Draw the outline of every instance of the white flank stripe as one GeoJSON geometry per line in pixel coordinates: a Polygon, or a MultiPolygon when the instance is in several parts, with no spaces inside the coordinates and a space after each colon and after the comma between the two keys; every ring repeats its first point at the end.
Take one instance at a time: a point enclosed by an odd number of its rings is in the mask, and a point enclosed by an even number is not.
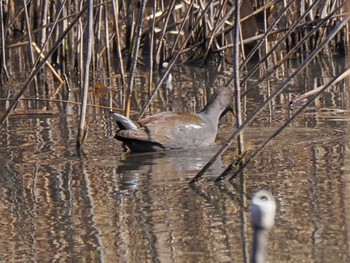
{"type": "Polygon", "coordinates": [[[200,129],[203,127],[200,125],[188,124],[190,125],[185,125],[185,128],[189,128],[200,129]]]}

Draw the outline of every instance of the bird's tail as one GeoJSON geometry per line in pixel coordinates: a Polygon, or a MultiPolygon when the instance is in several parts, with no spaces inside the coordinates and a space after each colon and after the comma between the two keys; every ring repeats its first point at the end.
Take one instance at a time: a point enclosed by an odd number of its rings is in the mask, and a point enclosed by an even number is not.
{"type": "Polygon", "coordinates": [[[116,113],[112,111],[110,113],[112,117],[113,117],[117,124],[119,128],[119,129],[124,130],[136,129],[138,128],[131,120],[120,114],[116,113]]]}

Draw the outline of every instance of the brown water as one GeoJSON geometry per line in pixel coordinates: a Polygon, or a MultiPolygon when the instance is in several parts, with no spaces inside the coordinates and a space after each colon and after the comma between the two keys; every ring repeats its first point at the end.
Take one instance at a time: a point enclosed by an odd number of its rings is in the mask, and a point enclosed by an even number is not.
{"type": "MultiPolygon", "coordinates": [[[[46,109],[49,113],[45,115],[13,115],[1,126],[0,151],[0,223],[1,227],[0,262],[244,262],[249,252],[252,232],[247,208],[241,207],[240,180],[217,185],[212,182],[230,162],[235,155],[234,146],[219,159],[195,188],[191,188],[188,183],[217,150],[218,146],[203,149],[149,154],[124,154],[121,148],[121,144],[113,139],[116,126],[105,110],[88,108],[89,132],[82,154],[78,154],[75,147],[79,106],[57,102],[55,103],[22,101],[16,109],[17,113],[25,109],[46,109]]],[[[268,248],[268,262],[349,262],[350,214],[349,142],[348,137],[349,129],[348,86],[343,83],[329,91],[275,140],[245,169],[247,196],[250,201],[251,194],[262,188],[272,191],[277,201],[276,225],[271,233],[268,248]]],[[[156,97],[153,112],[168,109],[191,111],[201,108],[206,100],[206,94],[213,87],[222,85],[227,76],[192,68],[182,68],[174,74],[174,88],[167,95],[164,91],[156,97]],[[203,95],[194,95],[198,87],[202,89],[203,95]]],[[[286,105],[291,94],[300,94],[303,90],[301,83],[307,83],[307,88],[316,80],[320,83],[327,80],[311,75],[295,80],[289,91],[278,97],[271,105],[271,112],[265,110],[245,132],[246,148],[249,154],[288,117],[289,111],[286,105]]],[[[234,130],[233,118],[229,116],[222,121],[217,144],[223,143],[234,130]]],[[[259,94],[249,96],[244,104],[244,110],[247,115],[266,97],[266,89],[262,88],[259,94]]],[[[59,92],[58,99],[76,100],[75,93],[68,97],[59,92]]],[[[136,88],[142,91],[144,82],[140,81],[136,88]]]]}

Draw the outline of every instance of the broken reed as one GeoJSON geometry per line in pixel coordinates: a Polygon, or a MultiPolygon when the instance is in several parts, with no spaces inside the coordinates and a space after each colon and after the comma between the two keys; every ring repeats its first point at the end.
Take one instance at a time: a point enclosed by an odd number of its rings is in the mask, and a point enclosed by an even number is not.
{"type": "MultiPolygon", "coordinates": [[[[154,69],[161,68],[176,57],[178,62],[204,62],[209,59],[218,59],[218,66],[233,62],[234,1],[220,0],[202,1],[198,0],[172,1],[125,1],[94,1],[94,34],[91,63],[92,74],[99,69],[115,69],[120,84],[126,84],[128,78],[133,76],[133,66],[140,67],[140,61],[152,73],[154,69]]],[[[240,10],[240,56],[247,64],[254,53],[262,57],[267,54],[272,47],[277,46],[268,56],[265,66],[271,68],[284,58],[284,54],[293,55],[298,54],[303,55],[311,51],[320,43],[338,20],[342,19],[345,8],[341,8],[331,16],[326,16],[342,5],[344,1],[262,1],[242,0],[240,10]],[[261,43],[253,53],[248,54],[257,43],[261,43]],[[303,38],[312,30],[316,31],[307,39],[303,38]],[[326,17],[327,21],[319,25],[326,17]],[[282,42],[275,46],[282,37],[282,42]],[[294,54],[287,54],[291,49],[294,54]],[[312,9],[305,13],[311,5],[312,9]],[[292,49],[297,45],[298,49],[292,49]]],[[[6,80],[18,72],[29,72],[42,55],[37,54],[48,51],[83,7],[86,2],[75,0],[53,1],[44,0],[38,1],[9,1],[2,1],[1,13],[1,80],[6,80]]],[[[87,14],[84,14],[78,21],[51,57],[51,64],[68,76],[73,72],[83,72],[86,41],[87,14]]],[[[334,41],[334,48],[343,52],[349,45],[349,29],[347,25],[337,36],[334,41]]]]}

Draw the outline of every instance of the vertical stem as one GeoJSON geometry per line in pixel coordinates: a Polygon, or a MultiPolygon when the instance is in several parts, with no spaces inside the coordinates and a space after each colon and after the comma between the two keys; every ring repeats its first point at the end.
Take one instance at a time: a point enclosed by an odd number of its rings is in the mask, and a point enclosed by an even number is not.
{"type": "MultiPolygon", "coordinates": [[[[6,63],[5,43],[4,22],[4,13],[2,1],[0,1],[0,20],[1,26],[0,24],[1,48],[1,61],[2,65],[1,66],[5,73],[6,81],[9,80],[9,76],[6,63]]],[[[5,9],[8,9],[8,5],[5,4],[5,9]]],[[[8,12],[8,10],[4,10],[7,12],[8,12]]],[[[1,74],[1,69],[0,72],[1,74]]]]}
{"type": "MultiPolygon", "coordinates": [[[[242,124],[241,94],[240,78],[239,73],[239,47],[241,26],[240,23],[240,0],[235,0],[234,25],[235,25],[233,33],[233,62],[234,76],[235,98],[236,124],[239,128],[242,124]]],[[[247,229],[247,224],[246,213],[244,209],[247,205],[246,194],[246,188],[245,179],[243,171],[240,173],[241,197],[242,206],[241,213],[242,228],[243,248],[242,246],[244,258],[247,259],[248,257],[247,241],[246,237],[247,229]]],[[[239,133],[237,140],[238,146],[239,156],[244,152],[244,146],[243,133],[239,133]]]]}
{"type": "MultiPolygon", "coordinates": [[[[63,7],[66,0],[63,0],[60,7],[57,11],[56,13],[56,17],[53,23],[50,28],[50,31],[48,35],[47,36],[45,32],[45,38],[41,40],[41,46],[39,51],[37,49],[37,52],[39,52],[38,56],[35,62],[35,63],[39,63],[38,62],[43,55],[42,54],[44,50],[46,50],[47,43],[50,41],[51,37],[54,32],[58,32],[57,28],[58,21],[60,16],[63,11],[63,7]]],[[[61,29],[64,30],[67,28],[67,21],[65,20],[62,21],[66,21],[65,24],[65,26],[61,29]]],[[[35,49],[36,49],[39,47],[34,43],[32,44],[35,49]]],[[[47,21],[47,18],[44,20],[47,21]]],[[[47,14],[46,15],[47,17],[47,14]]],[[[46,22],[45,23],[46,25],[46,22]]]]}
{"type": "Polygon", "coordinates": [[[126,82],[125,81],[125,77],[123,61],[122,57],[120,41],[119,22],[119,6],[117,1],[113,0],[112,3],[113,12],[114,16],[114,20],[116,36],[116,40],[117,56],[119,66],[121,75],[122,84],[123,86],[126,82]]]}
{"type": "MultiPolygon", "coordinates": [[[[107,6],[105,3],[104,8],[104,17],[105,31],[106,51],[106,59],[107,65],[108,87],[111,87],[113,82],[112,80],[111,67],[111,60],[110,45],[109,40],[110,42],[109,35],[109,28],[108,13],[107,6]]],[[[113,94],[111,89],[109,89],[108,96],[109,102],[109,106],[111,112],[112,109],[112,100],[113,94]]]]}
{"type": "MultiPolygon", "coordinates": [[[[242,242],[242,246],[244,262],[249,262],[248,242],[247,233],[247,217],[245,208],[247,207],[247,200],[245,192],[245,190],[241,189],[240,197],[241,199],[241,209],[240,213],[241,219],[241,224],[242,242]]],[[[243,181],[242,180],[241,183],[241,187],[243,183],[243,181]]]]}
{"type": "MultiPolygon", "coordinates": [[[[240,12],[241,0],[235,0],[234,25],[235,25],[233,33],[233,62],[234,76],[235,98],[236,124],[239,128],[242,124],[241,93],[240,78],[239,74],[240,70],[239,65],[239,48],[240,36],[242,36],[241,31],[240,16],[240,12]]],[[[245,177],[243,171],[240,174],[240,185],[241,190],[240,194],[241,200],[241,207],[242,237],[243,241],[242,250],[244,257],[247,260],[249,256],[247,244],[247,220],[245,208],[247,204],[246,195],[246,188],[245,177]]],[[[239,133],[237,140],[238,146],[238,151],[240,156],[244,152],[244,148],[243,133],[239,133]]],[[[242,51],[244,51],[243,46],[242,47],[242,51]]],[[[243,41],[240,42],[243,43],[243,41]]]]}
{"type": "Polygon", "coordinates": [[[111,56],[110,51],[109,36],[109,32],[108,17],[108,13],[106,3],[104,6],[104,18],[105,32],[106,50],[106,57],[107,67],[107,71],[110,72],[111,68],[111,59],[110,61],[111,56]]]}
{"type": "Polygon", "coordinates": [[[241,43],[240,45],[243,62],[246,59],[244,46],[243,41],[242,27],[240,26],[242,26],[240,22],[239,25],[239,35],[240,43],[241,43]]]}
{"type": "Polygon", "coordinates": [[[125,111],[124,113],[126,117],[129,117],[130,108],[131,100],[131,96],[133,88],[134,82],[134,77],[138,59],[138,54],[141,36],[141,32],[143,21],[143,15],[144,13],[147,0],[142,0],[141,7],[139,11],[138,24],[137,23],[136,35],[133,46],[133,54],[132,61],[131,70],[129,78],[128,87],[126,97],[125,111]]]}
{"type": "Polygon", "coordinates": [[[84,78],[83,87],[82,100],[81,109],[80,122],[78,130],[77,141],[77,145],[76,145],[78,149],[83,145],[86,134],[86,129],[85,124],[86,116],[87,102],[89,83],[89,70],[91,58],[92,48],[94,36],[93,31],[93,0],[89,0],[87,4],[88,4],[88,13],[87,36],[87,49],[85,62],[84,67],[84,78]]]}
{"type": "MultiPolygon", "coordinates": [[[[33,48],[32,43],[31,31],[31,27],[30,25],[28,12],[26,0],[23,0],[25,16],[25,19],[27,28],[29,47],[29,51],[31,66],[34,67],[35,63],[33,48]]],[[[34,78],[36,95],[38,97],[39,95],[38,90],[38,86],[37,79],[36,77],[34,78]]]]}
{"type": "MultiPolygon", "coordinates": [[[[64,55],[65,61],[67,68],[64,69],[65,73],[69,73],[69,68],[71,71],[74,64],[75,64],[76,58],[76,54],[75,50],[77,49],[77,43],[75,40],[75,35],[74,31],[73,31],[68,34],[67,40],[66,38],[63,45],[64,55]]],[[[67,16],[71,14],[72,10],[71,9],[72,6],[75,7],[74,0],[67,0],[67,4],[65,6],[65,12],[63,15],[64,17],[65,13],[67,16]]],[[[62,26],[64,29],[67,25],[62,22],[62,26]]]]}
{"type": "MultiPolygon", "coordinates": [[[[267,11],[264,7],[263,17],[264,15],[264,32],[267,32],[267,22],[268,24],[267,17],[267,11]]],[[[265,33],[264,40],[264,54],[265,56],[268,52],[268,48],[269,42],[267,40],[267,36],[265,33]]],[[[265,61],[266,65],[265,63],[266,68],[268,68],[268,60],[265,61]]]]}
{"type": "Polygon", "coordinates": [[[183,20],[178,31],[179,31],[179,34],[177,34],[177,35],[172,48],[170,54],[171,57],[174,56],[175,49],[180,38],[182,34],[180,32],[182,32],[184,27],[185,27],[186,23],[186,21],[190,20],[191,13],[190,12],[192,9],[195,0],[191,0],[191,1],[185,14],[183,18],[183,20]]]}
{"type": "Polygon", "coordinates": [[[163,45],[165,33],[167,29],[169,20],[171,15],[172,14],[175,7],[175,5],[176,1],[171,1],[166,18],[162,27],[162,30],[159,39],[159,41],[156,53],[156,63],[158,66],[159,67],[163,67],[160,64],[161,58],[160,60],[160,55],[163,45]]]}
{"type": "MultiPolygon", "coordinates": [[[[240,2],[239,0],[235,0],[235,4],[234,25],[235,25],[233,33],[233,43],[234,41],[233,50],[233,62],[234,76],[235,98],[236,123],[237,127],[239,127],[242,125],[241,106],[241,91],[239,75],[239,55],[240,21],[240,2]]],[[[243,141],[243,135],[240,133],[238,137],[238,146],[239,154],[242,154],[244,150],[243,141]]]]}
{"type": "MultiPolygon", "coordinates": [[[[68,38],[63,41],[61,46],[59,50],[60,50],[60,54],[61,58],[60,60],[61,64],[62,75],[65,75],[67,70],[67,66],[69,53],[68,46],[67,44],[73,42],[69,42],[69,36],[68,34],[68,38]]],[[[67,6],[71,7],[70,2],[69,0],[65,0],[60,3],[62,12],[61,10],[62,17],[66,17],[67,15],[68,10],[67,6]]],[[[68,20],[64,18],[61,24],[61,30],[63,31],[67,28],[68,22],[68,20]]],[[[74,49],[74,44],[71,45],[69,49],[74,49]]]]}
{"type": "MultiPolygon", "coordinates": [[[[79,19],[78,28],[78,48],[77,46],[79,56],[78,71],[79,73],[83,72],[83,36],[83,23],[81,18],[79,19]]],[[[80,89],[83,82],[83,79],[82,74],[79,75],[80,83],[80,89]]],[[[82,5],[82,4],[83,3],[79,4],[82,5]]]]}
{"type": "Polygon", "coordinates": [[[199,15],[192,28],[191,31],[181,45],[178,52],[175,55],[170,61],[168,66],[162,76],[153,90],[151,95],[149,96],[148,100],[141,110],[141,111],[138,117],[139,119],[142,117],[146,110],[149,106],[157,91],[160,87],[170,72],[175,63],[182,52],[183,49],[191,38],[193,34],[194,31],[200,22],[202,18],[210,6],[210,5],[213,1],[214,0],[210,0],[206,7],[205,7],[199,15]]]}
{"type": "MultiPolygon", "coordinates": [[[[97,13],[98,13],[97,18],[96,25],[97,23],[95,34],[95,43],[97,43],[97,44],[93,52],[94,52],[93,60],[93,68],[95,68],[99,67],[99,52],[95,52],[101,50],[102,42],[102,31],[103,27],[102,23],[103,23],[102,19],[104,6],[103,5],[99,5],[97,13]]],[[[103,65],[102,63],[101,67],[103,65]]]]}
{"type": "Polygon", "coordinates": [[[150,95],[151,94],[153,86],[153,59],[154,47],[154,43],[155,33],[154,35],[155,30],[155,26],[157,7],[157,1],[154,1],[153,4],[153,14],[152,27],[150,37],[150,44],[149,61],[150,65],[149,66],[150,71],[149,72],[149,78],[148,95],[150,95]]]}
{"type": "Polygon", "coordinates": [[[47,22],[48,6],[48,1],[46,0],[44,0],[42,4],[42,8],[41,23],[42,21],[41,27],[42,25],[40,45],[41,50],[45,50],[44,45],[46,41],[46,26],[47,22]]]}

